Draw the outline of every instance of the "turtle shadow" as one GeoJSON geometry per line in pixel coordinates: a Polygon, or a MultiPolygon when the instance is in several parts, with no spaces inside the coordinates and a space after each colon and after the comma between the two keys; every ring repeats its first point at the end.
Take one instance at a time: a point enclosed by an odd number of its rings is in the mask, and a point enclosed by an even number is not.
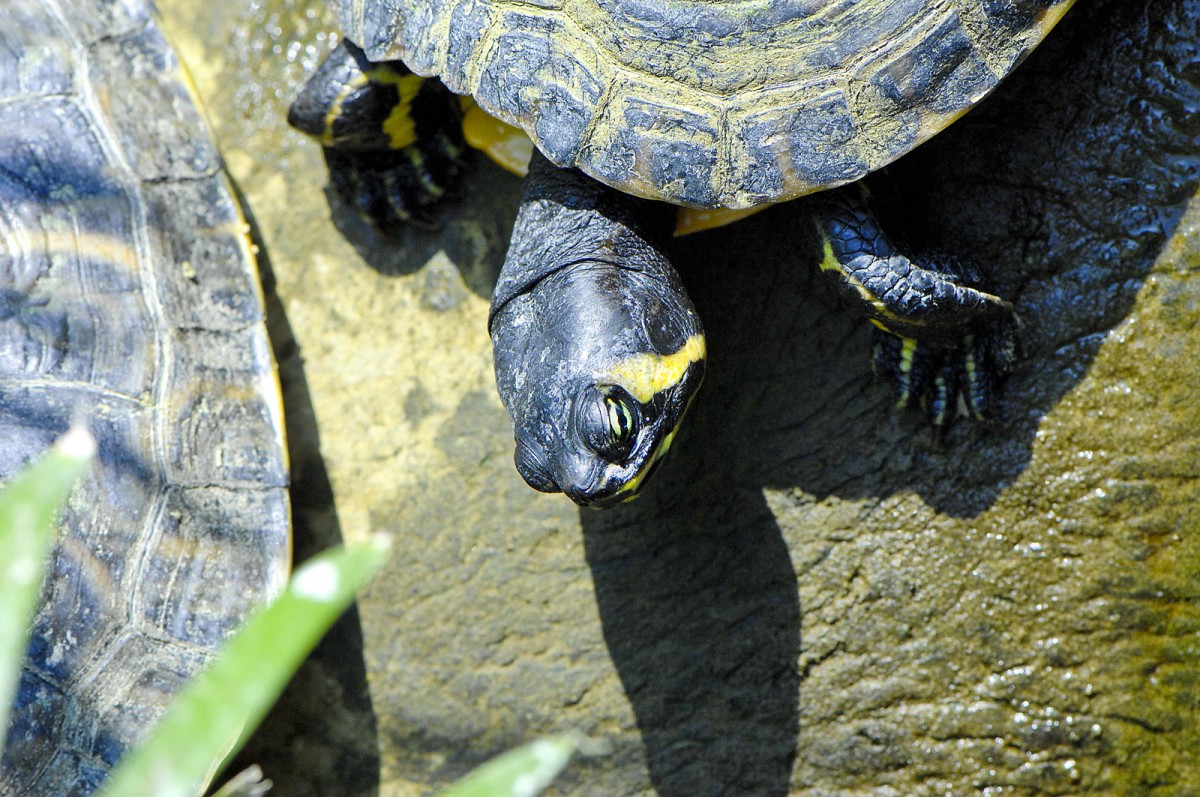
{"type": "MultiPolygon", "coordinates": [[[[794,570],[784,538],[762,498],[748,491],[726,491],[710,477],[705,487],[672,502],[666,490],[602,515],[589,511],[584,521],[585,553],[593,578],[605,640],[635,714],[650,778],[660,795],[786,794],[797,746],[801,674],[797,668],[801,615],[794,570]]],[[[675,484],[678,473],[659,477],[675,484]]]]}
{"type": "Polygon", "coordinates": [[[325,192],[332,222],[368,266],[386,276],[400,276],[416,273],[441,251],[456,265],[460,277],[467,288],[480,297],[489,298],[496,283],[505,255],[521,193],[521,183],[486,158],[476,157],[468,169],[461,195],[442,206],[437,216],[438,229],[403,228],[393,237],[384,235],[354,208],[346,203],[327,185],[325,192]]]}
{"type": "Polygon", "coordinates": [[[899,494],[914,494],[937,513],[968,520],[987,510],[1029,465],[1041,420],[1085,374],[1108,331],[1128,316],[1138,292],[1197,188],[1200,163],[1189,144],[1196,128],[1185,112],[1196,100],[1193,45],[1183,40],[1188,4],[1180,0],[1155,13],[1117,1],[1079,6],[995,95],[942,135],[868,181],[881,216],[918,248],[963,252],[984,263],[998,293],[1014,300],[1022,323],[1023,358],[1003,389],[994,417],[982,424],[957,424],[940,440],[919,417],[894,412],[890,393],[869,372],[870,332],[859,320],[837,308],[835,295],[808,264],[819,260],[803,201],[772,207],[730,229],[678,239],[674,259],[706,325],[710,359],[705,384],[668,459],[641,499],[606,512],[579,512],[605,639],[635,715],[652,783],[659,795],[787,794],[800,736],[805,672],[825,655],[805,645],[797,581],[874,507],[899,494]],[[831,523],[831,498],[858,501],[831,523]]]}
{"type": "MultiPolygon", "coordinates": [[[[380,763],[377,722],[368,687],[362,628],[356,603],[338,619],[301,665],[262,723],[214,783],[220,785],[252,764],[260,766],[278,794],[374,794],[378,792],[380,763]]],[[[320,449],[320,437],[300,349],[275,286],[275,276],[252,210],[236,183],[229,179],[249,226],[251,239],[258,248],[257,258],[264,296],[268,333],[279,372],[291,474],[289,493],[293,520],[292,559],[297,564],[326,549],[343,543],[332,487],[320,449]]]]}
{"type": "MultiPolygon", "coordinates": [[[[797,762],[807,671],[836,650],[814,650],[806,643],[797,580],[819,564],[836,540],[852,539],[861,518],[894,495],[916,495],[936,513],[969,520],[988,509],[1029,465],[1041,420],[1084,376],[1107,332],[1128,316],[1138,292],[1198,185],[1188,114],[1197,77],[1189,43],[1164,35],[1169,17],[1188,19],[1186,0],[1156,4],[1154,18],[1136,4],[1113,0],[1080,5],[996,94],[946,132],[869,181],[880,215],[915,248],[967,253],[984,265],[996,292],[1014,301],[1022,321],[1023,355],[990,421],[956,425],[940,440],[920,417],[894,412],[891,395],[869,372],[869,327],[842,309],[814,266],[820,260],[803,201],[772,207],[732,228],[677,240],[674,258],[707,327],[710,354],[707,381],[671,454],[642,499],[606,512],[579,513],[606,645],[633,709],[651,782],[663,797],[717,794],[786,794],[797,762]],[[830,522],[828,498],[856,500],[850,516],[830,522]]],[[[472,176],[461,227],[450,213],[442,233],[409,233],[391,255],[369,228],[331,197],[335,222],[381,274],[411,274],[442,249],[459,265],[468,288],[486,297],[495,281],[519,193],[517,182],[482,162],[472,176]]],[[[830,766],[849,766],[831,755],[830,766]]]]}

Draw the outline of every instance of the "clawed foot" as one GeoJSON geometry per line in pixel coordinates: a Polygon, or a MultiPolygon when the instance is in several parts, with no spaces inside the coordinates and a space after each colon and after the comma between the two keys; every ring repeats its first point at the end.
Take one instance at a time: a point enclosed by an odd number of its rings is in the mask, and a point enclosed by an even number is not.
{"type": "Polygon", "coordinates": [[[938,254],[910,257],[896,249],[855,190],[834,190],[817,199],[818,231],[825,252],[819,268],[836,282],[844,296],[860,306],[876,329],[873,359],[874,371],[897,387],[897,406],[920,408],[938,429],[944,428],[957,414],[981,420],[992,406],[999,383],[1011,369],[1015,357],[1017,320],[1010,303],[986,289],[982,272],[969,260],[938,254]]]}
{"type": "Polygon", "coordinates": [[[321,141],[335,192],[386,234],[397,235],[405,224],[436,228],[435,210],[440,203],[457,195],[468,150],[462,134],[460,100],[438,81],[414,75],[401,61],[370,62],[356,45],[344,40],[324,61],[290,109],[287,121],[294,127],[321,141]]]}
{"type": "MultiPolygon", "coordinates": [[[[941,429],[957,416],[981,420],[987,416],[995,400],[997,385],[1012,371],[1016,353],[1016,316],[1008,305],[997,301],[995,311],[964,325],[957,335],[942,329],[935,335],[914,337],[889,329],[886,323],[875,320],[875,338],[871,361],[876,374],[892,383],[896,392],[896,407],[913,407],[923,412],[937,429],[941,429]]],[[[965,288],[980,289],[983,277],[971,262],[947,256],[920,257],[922,268],[935,272],[943,280],[965,288]]]]}
{"type": "Polygon", "coordinates": [[[1011,372],[1016,352],[1016,316],[1009,314],[972,331],[965,331],[957,341],[931,341],[895,335],[877,322],[874,336],[872,361],[874,373],[893,384],[897,408],[915,408],[925,414],[936,429],[943,429],[958,415],[981,421],[993,407],[999,384],[1011,372]]]}
{"type": "Polygon", "coordinates": [[[393,151],[364,153],[352,152],[326,147],[324,152],[329,171],[331,185],[340,197],[368,219],[384,234],[397,236],[406,225],[435,230],[438,226],[436,211],[443,201],[456,199],[461,186],[462,160],[429,156],[416,145],[393,151]]]}

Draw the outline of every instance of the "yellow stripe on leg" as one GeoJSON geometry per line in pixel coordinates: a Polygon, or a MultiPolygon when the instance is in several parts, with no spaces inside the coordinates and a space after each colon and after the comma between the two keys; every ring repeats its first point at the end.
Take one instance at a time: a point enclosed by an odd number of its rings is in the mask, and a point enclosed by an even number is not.
{"type": "Polygon", "coordinates": [[[378,83],[389,84],[396,86],[399,97],[398,101],[382,124],[382,128],[389,140],[389,146],[394,149],[400,149],[412,145],[416,140],[415,126],[411,114],[411,105],[426,78],[413,74],[401,75],[391,68],[377,68],[367,73],[371,80],[378,83]]]}

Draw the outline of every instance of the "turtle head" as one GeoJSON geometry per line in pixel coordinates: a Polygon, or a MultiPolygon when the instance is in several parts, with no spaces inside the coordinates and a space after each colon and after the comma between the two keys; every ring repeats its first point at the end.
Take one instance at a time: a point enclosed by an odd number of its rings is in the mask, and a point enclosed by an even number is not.
{"type": "Polygon", "coordinates": [[[531,487],[544,492],[562,491],[581,506],[606,507],[633,498],[667,450],[704,374],[705,344],[699,318],[677,278],[597,261],[582,261],[556,270],[504,305],[492,318],[492,333],[498,390],[514,425],[516,467],[531,487]]]}

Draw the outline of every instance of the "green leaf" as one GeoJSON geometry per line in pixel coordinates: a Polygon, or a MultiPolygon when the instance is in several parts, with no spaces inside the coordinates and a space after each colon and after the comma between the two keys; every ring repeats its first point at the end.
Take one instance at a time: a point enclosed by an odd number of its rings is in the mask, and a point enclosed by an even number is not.
{"type": "Polygon", "coordinates": [[[376,538],[367,543],[329,551],[311,559],[295,572],[283,594],[251,617],[227,643],[207,670],[199,674],[180,694],[143,745],[119,764],[104,784],[103,797],[192,797],[205,788],[222,762],[258,724],[307,654],[385,561],[391,544],[385,538],[376,538]]]}
{"type": "Polygon", "coordinates": [[[53,537],[55,521],[72,487],[85,472],[95,454],[96,442],[83,427],[74,427],[44,455],[12,478],[0,492],[0,670],[0,753],[2,747],[21,666],[26,651],[32,615],[40,592],[45,564],[53,537]]]}
{"type": "Polygon", "coordinates": [[[586,740],[581,734],[572,733],[540,739],[497,756],[479,767],[440,793],[440,797],[532,797],[546,788],[563,770],[573,755],[586,740]]]}

